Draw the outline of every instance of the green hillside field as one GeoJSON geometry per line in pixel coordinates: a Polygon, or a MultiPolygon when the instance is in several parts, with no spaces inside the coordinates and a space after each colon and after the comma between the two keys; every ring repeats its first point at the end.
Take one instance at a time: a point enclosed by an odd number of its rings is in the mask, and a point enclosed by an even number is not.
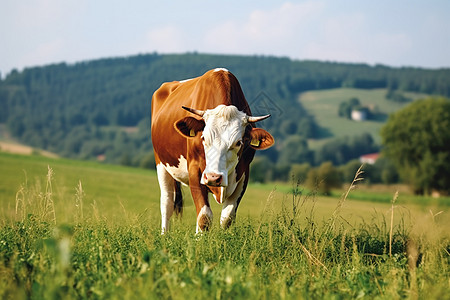
{"type": "MultiPolygon", "coordinates": [[[[352,136],[366,132],[371,134],[375,141],[379,144],[381,140],[379,133],[380,129],[385,122],[376,120],[370,120],[359,122],[351,120],[338,116],[339,104],[352,98],[358,98],[363,106],[371,107],[378,111],[388,115],[406,106],[409,103],[400,103],[389,101],[386,97],[387,89],[366,89],[344,88],[337,89],[310,91],[301,93],[298,99],[309,114],[313,115],[316,121],[322,130],[318,136],[325,138],[318,140],[323,143],[329,137],[335,137],[352,136]]],[[[413,99],[418,99],[427,97],[428,95],[416,93],[404,93],[406,97],[413,99]]]]}
{"type": "MultiPolygon", "coordinates": [[[[33,207],[33,195],[46,189],[49,167],[52,173],[51,177],[52,195],[56,210],[57,222],[74,222],[78,190],[82,189],[83,215],[93,217],[94,212],[101,218],[122,222],[125,216],[147,218],[159,225],[159,188],[155,171],[136,168],[65,159],[55,159],[34,155],[18,155],[0,152],[1,179],[0,184],[0,201],[3,220],[15,217],[16,203],[19,199],[19,206],[33,207]]],[[[290,208],[293,188],[304,196],[305,212],[314,205],[316,218],[322,221],[331,215],[344,191],[336,190],[328,197],[314,195],[301,186],[281,182],[264,184],[256,183],[250,184],[238,210],[238,218],[258,218],[266,210],[276,214],[280,212],[283,206],[290,208]]],[[[348,218],[349,223],[357,224],[373,217],[374,212],[387,212],[390,208],[390,203],[396,187],[377,191],[361,184],[361,188],[351,192],[341,212],[348,218]]],[[[403,189],[397,202],[408,207],[409,213],[418,214],[427,213],[430,208],[438,209],[450,206],[450,198],[444,197],[437,199],[421,196],[414,196],[403,189]]],[[[184,186],[184,211],[183,222],[195,228],[195,210],[189,189],[184,186]]],[[[216,217],[220,215],[221,206],[211,198],[211,206],[216,217]]]]}
{"type": "Polygon", "coordinates": [[[431,202],[424,198],[400,194],[394,204],[384,201],[390,194],[362,189],[353,192],[357,197],[340,198],[341,191],[336,191],[334,197],[320,197],[302,190],[301,186],[274,183],[250,186],[239,209],[236,223],[225,232],[218,227],[219,204],[211,203],[216,219],[210,232],[195,236],[195,214],[192,200],[187,197],[183,219],[173,219],[172,231],[161,237],[159,226],[159,189],[154,171],[88,162],[0,153],[0,298],[5,299],[168,299],[203,299],[208,298],[231,299],[378,298],[382,299],[411,298],[445,299],[449,288],[449,229],[448,205],[439,204],[450,199],[431,202]]]}

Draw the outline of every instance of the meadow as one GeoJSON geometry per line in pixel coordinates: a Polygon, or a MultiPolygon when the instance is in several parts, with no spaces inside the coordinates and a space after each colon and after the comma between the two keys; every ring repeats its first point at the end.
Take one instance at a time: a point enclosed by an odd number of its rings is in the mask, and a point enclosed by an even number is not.
{"type": "Polygon", "coordinates": [[[363,173],[358,175],[352,186],[334,192],[333,197],[323,197],[302,188],[301,182],[260,184],[250,185],[239,209],[236,223],[225,232],[218,227],[219,204],[211,203],[216,218],[211,231],[195,236],[195,209],[186,189],[183,218],[173,218],[171,231],[166,235],[160,236],[159,189],[154,171],[61,159],[0,153],[0,298],[5,299],[190,299],[199,298],[232,299],[448,299],[450,250],[448,207],[450,202],[448,198],[436,200],[414,196],[402,190],[397,195],[389,190],[364,186],[363,173]]]}
{"type": "MultiPolygon", "coordinates": [[[[389,101],[386,97],[387,89],[368,89],[346,88],[333,89],[304,92],[300,94],[298,100],[309,113],[314,116],[322,131],[319,135],[321,139],[309,141],[313,147],[317,144],[323,144],[330,137],[337,137],[352,136],[366,132],[371,134],[378,144],[381,140],[379,133],[380,129],[385,123],[377,120],[367,120],[363,122],[359,122],[357,127],[354,121],[337,116],[338,114],[339,104],[352,98],[358,98],[363,106],[374,108],[377,111],[387,114],[392,113],[406,106],[408,103],[400,103],[389,101]]],[[[429,95],[417,93],[408,92],[403,94],[410,99],[418,99],[427,97],[429,95]]]]}

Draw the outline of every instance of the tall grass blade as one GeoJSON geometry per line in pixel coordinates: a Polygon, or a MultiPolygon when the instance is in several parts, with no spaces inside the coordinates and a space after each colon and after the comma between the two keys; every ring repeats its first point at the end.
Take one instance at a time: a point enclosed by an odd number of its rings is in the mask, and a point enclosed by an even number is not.
{"type": "Polygon", "coordinates": [[[56,214],[55,207],[53,199],[53,190],[52,186],[53,174],[53,170],[49,165],[48,168],[45,193],[43,198],[44,202],[44,209],[42,213],[43,220],[44,218],[45,220],[48,214],[52,219],[51,220],[56,226],[56,214]]]}
{"type": "Polygon", "coordinates": [[[77,222],[81,222],[84,218],[83,211],[83,203],[84,193],[81,180],[80,179],[76,188],[75,202],[75,206],[77,211],[77,222]]]}
{"type": "Polygon", "coordinates": [[[15,206],[15,211],[16,217],[20,214],[19,220],[24,221],[25,217],[25,195],[24,188],[22,185],[16,194],[15,201],[16,205],[15,206]]]}
{"type": "Polygon", "coordinates": [[[393,231],[394,213],[394,204],[396,201],[398,197],[398,192],[397,190],[391,202],[391,216],[390,225],[389,242],[389,255],[391,258],[392,254],[392,247],[393,231]]]}
{"type": "Polygon", "coordinates": [[[365,172],[362,169],[364,165],[363,163],[358,169],[355,174],[354,178],[351,183],[347,189],[342,195],[336,207],[333,212],[331,219],[331,223],[330,224],[329,229],[333,229],[335,227],[335,223],[337,219],[339,216],[341,209],[345,202],[351,190],[353,190],[358,182],[363,180],[362,174],[365,172]]]}

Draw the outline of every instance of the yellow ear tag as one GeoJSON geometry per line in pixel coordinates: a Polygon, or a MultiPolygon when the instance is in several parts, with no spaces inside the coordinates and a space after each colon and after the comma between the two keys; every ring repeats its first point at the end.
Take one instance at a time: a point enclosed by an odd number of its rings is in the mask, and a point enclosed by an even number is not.
{"type": "Polygon", "coordinates": [[[194,130],[192,128],[190,131],[190,137],[195,137],[196,135],[194,130]]]}
{"type": "Polygon", "coordinates": [[[260,140],[256,139],[252,139],[250,143],[251,146],[258,147],[260,146],[260,140]]]}

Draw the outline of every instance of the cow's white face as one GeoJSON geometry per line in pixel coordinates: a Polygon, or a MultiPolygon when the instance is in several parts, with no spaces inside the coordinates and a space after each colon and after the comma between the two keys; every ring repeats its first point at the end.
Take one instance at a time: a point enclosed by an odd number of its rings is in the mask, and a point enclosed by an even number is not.
{"type": "Polygon", "coordinates": [[[215,109],[207,110],[203,116],[205,122],[205,126],[203,130],[202,137],[205,154],[206,166],[201,178],[201,183],[206,185],[215,186],[228,186],[228,177],[235,169],[239,159],[238,154],[243,145],[243,137],[245,132],[245,128],[248,124],[246,113],[241,112],[234,106],[219,105],[215,109]]]}
{"type": "Polygon", "coordinates": [[[175,123],[175,128],[183,135],[190,138],[197,137],[197,134],[201,134],[202,142],[205,154],[206,166],[201,176],[200,183],[211,186],[228,186],[228,177],[233,174],[239,161],[242,148],[248,146],[257,149],[265,149],[273,145],[274,139],[269,133],[262,129],[250,127],[246,132],[246,127],[251,123],[261,120],[270,116],[258,117],[250,117],[245,114],[232,105],[227,106],[219,104],[216,108],[204,111],[199,111],[194,109],[184,108],[202,117],[202,121],[192,117],[187,117],[180,120],[175,123]]]}

